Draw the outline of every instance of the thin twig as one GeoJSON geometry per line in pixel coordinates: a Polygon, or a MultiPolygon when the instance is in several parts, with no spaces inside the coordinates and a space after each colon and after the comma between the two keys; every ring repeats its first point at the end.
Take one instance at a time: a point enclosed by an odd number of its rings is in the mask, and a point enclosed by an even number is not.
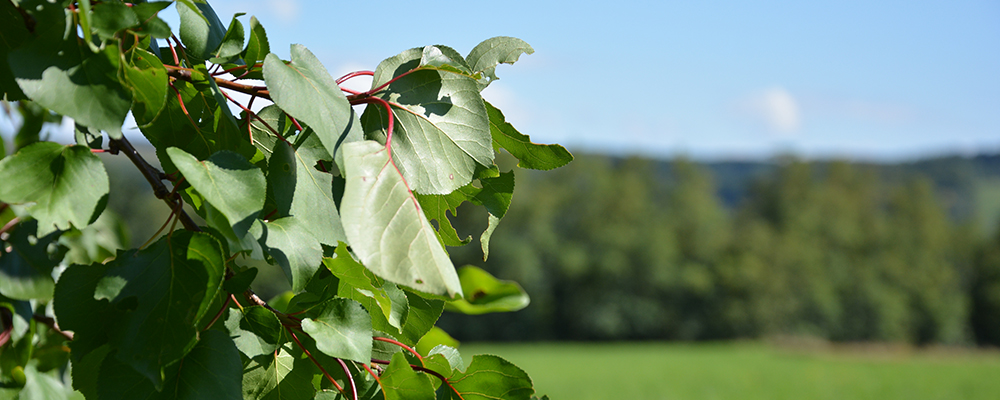
{"type": "Polygon", "coordinates": [[[352,396],[352,400],[358,400],[357,388],[352,375],[346,363],[340,358],[335,358],[341,366],[346,376],[351,388],[352,396]]]}
{"type": "Polygon", "coordinates": [[[68,340],[72,341],[74,337],[74,333],[63,331],[59,328],[57,322],[52,318],[47,316],[34,314],[32,317],[35,321],[39,322],[47,326],[68,340]]]}

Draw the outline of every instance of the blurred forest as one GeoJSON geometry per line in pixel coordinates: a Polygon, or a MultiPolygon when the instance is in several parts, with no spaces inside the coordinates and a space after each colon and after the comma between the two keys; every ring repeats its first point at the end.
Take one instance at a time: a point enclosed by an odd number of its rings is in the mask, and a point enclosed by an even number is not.
{"type": "MultiPolygon", "coordinates": [[[[788,157],[766,162],[697,163],[681,159],[669,161],[579,154],[568,167],[542,172],[517,169],[514,202],[492,237],[490,258],[483,263],[478,237],[488,218],[477,209],[463,206],[452,219],[460,234],[477,238],[466,247],[448,248],[456,265],[472,264],[483,267],[500,278],[518,281],[531,296],[532,305],[515,313],[470,316],[445,313],[438,325],[460,340],[520,341],[539,340],[705,340],[797,336],[837,341],[886,341],[919,344],[1000,344],[1000,155],[939,158],[904,164],[872,164],[841,162],[807,162],[788,157]]],[[[148,185],[123,156],[103,155],[112,183],[109,208],[125,218],[133,246],[148,240],[170,211],[152,195],[148,185]]],[[[262,270],[253,287],[264,296],[278,293],[288,286],[279,270],[261,263],[262,270]]]]}
{"type": "MultiPolygon", "coordinates": [[[[681,159],[667,162],[645,159],[582,155],[567,167],[548,172],[518,171],[514,202],[492,239],[490,258],[484,263],[477,245],[450,249],[456,264],[478,264],[501,278],[519,281],[532,297],[532,305],[517,313],[476,316],[446,314],[438,324],[460,340],[697,340],[798,336],[843,341],[1000,345],[1000,236],[997,232],[1000,203],[1000,156],[950,157],[893,165],[842,162],[807,162],[788,157],[768,162],[695,163],[681,159]]],[[[483,229],[486,219],[470,210],[453,219],[471,233],[483,229]]]]}

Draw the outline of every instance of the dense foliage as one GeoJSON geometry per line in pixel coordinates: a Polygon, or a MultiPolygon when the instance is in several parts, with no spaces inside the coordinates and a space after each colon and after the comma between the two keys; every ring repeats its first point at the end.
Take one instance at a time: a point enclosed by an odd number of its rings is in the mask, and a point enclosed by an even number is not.
{"type": "Polygon", "coordinates": [[[516,283],[501,281],[475,266],[455,268],[445,248],[471,242],[457,236],[448,219],[463,202],[481,206],[487,212],[480,242],[484,259],[490,237],[511,203],[515,174],[494,164],[501,149],[518,158],[520,168],[551,169],[567,164],[573,157],[559,145],[536,145],[512,127],[479,93],[497,78],[495,68],[534,51],[526,42],[505,36],[485,40],[464,56],[440,44],[407,50],[380,63],[376,69],[333,78],[314,55],[302,45],[292,45],[289,61],[272,54],[265,30],[253,16],[246,31],[238,13],[226,26],[204,0],[159,2],[0,0],[0,88],[5,101],[15,101],[22,121],[11,156],[0,148],[0,398],[179,399],[529,399],[535,390],[525,372],[497,355],[476,355],[467,365],[446,333],[433,325],[445,309],[474,314],[522,309],[528,297],[516,283]],[[119,222],[102,212],[113,197],[106,170],[96,152],[128,158],[170,212],[157,233],[147,243],[125,250],[119,222]],[[292,290],[267,303],[250,288],[259,270],[245,266],[249,260],[263,261],[284,273],[292,290]],[[60,121],[63,115],[75,120],[77,145],[39,141],[44,123],[60,121]],[[129,112],[154,149],[162,171],[148,163],[121,130],[129,112]],[[362,74],[374,77],[370,91],[352,91],[339,84],[362,74]],[[157,14],[173,4],[181,20],[176,36],[157,14]],[[253,113],[255,100],[274,103],[253,113]],[[238,92],[249,96],[245,103],[232,98],[238,92]]]}
{"type": "MultiPolygon", "coordinates": [[[[806,336],[839,341],[886,341],[916,343],[978,343],[1000,345],[1000,243],[993,233],[985,241],[977,224],[988,220],[961,217],[973,197],[964,187],[969,182],[981,182],[977,191],[986,195],[1000,173],[986,158],[977,163],[944,159],[906,165],[880,165],[786,160],[754,164],[695,164],[687,161],[657,162],[647,159],[586,156],[551,174],[518,173],[519,196],[492,242],[506,250],[491,257],[484,266],[492,273],[521,282],[532,296],[534,306],[516,313],[481,316],[444,315],[441,326],[462,340],[550,340],[707,339],[806,336]]],[[[455,225],[472,229],[479,225],[475,213],[460,213],[455,225]]],[[[457,248],[455,259],[472,262],[476,254],[457,248]]],[[[994,204],[998,197],[977,196],[974,201],[994,204]]]]}

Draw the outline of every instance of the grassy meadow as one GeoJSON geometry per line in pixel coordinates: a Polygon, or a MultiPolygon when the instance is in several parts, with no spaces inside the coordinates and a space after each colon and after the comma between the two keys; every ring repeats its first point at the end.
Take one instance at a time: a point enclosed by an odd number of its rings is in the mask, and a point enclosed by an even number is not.
{"type": "Polygon", "coordinates": [[[472,354],[488,353],[501,355],[527,371],[532,378],[538,395],[547,395],[553,400],[626,399],[667,399],[690,400],[727,399],[838,399],[892,399],[923,400],[1000,399],[1000,353],[995,351],[951,350],[916,350],[873,346],[802,348],[777,347],[758,343],[632,343],[610,344],[581,343],[503,344],[468,343],[460,346],[468,364],[472,354]]]}

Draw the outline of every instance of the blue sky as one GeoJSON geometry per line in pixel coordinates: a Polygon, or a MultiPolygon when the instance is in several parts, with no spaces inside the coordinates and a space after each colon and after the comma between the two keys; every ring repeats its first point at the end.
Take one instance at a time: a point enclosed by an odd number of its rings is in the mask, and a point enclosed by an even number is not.
{"type": "MultiPolygon", "coordinates": [[[[498,68],[499,79],[483,95],[504,111],[511,123],[538,142],[559,142],[572,150],[667,157],[682,154],[699,159],[748,158],[759,159],[789,152],[812,158],[840,157],[889,161],[952,153],[1000,152],[1000,1],[906,2],[813,1],[693,2],[592,1],[404,2],[337,2],[297,0],[235,1],[211,1],[224,23],[237,11],[255,15],[267,29],[272,51],[287,59],[289,43],[301,43],[315,53],[335,77],[353,70],[374,69],[379,61],[411,47],[442,43],[465,53],[483,39],[500,35],[520,37],[537,50],[514,65],[498,68]]],[[[166,18],[176,30],[176,13],[170,8],[166,18]]]]}

